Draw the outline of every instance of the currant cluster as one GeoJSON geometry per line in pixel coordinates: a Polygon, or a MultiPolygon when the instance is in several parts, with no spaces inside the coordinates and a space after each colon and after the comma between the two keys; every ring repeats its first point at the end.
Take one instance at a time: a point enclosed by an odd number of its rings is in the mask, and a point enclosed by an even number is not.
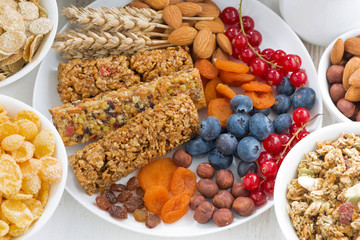
{"type": "Polygon", "coordinates": [[[281,83],[283,77],[288,75],[291,71],[290,80],[291,84],[296,87],[303,86],[307,81],[307,77],[306,72],[302,69],[300,69],[302,62],[301,58],[297,55],[293,54],[286,54],[286,52],[282,50],[274,50],[270,48],[267,48],[261,51],[259,47],[262,41],[262,36],[260,32],[254,29],[255,25],[254,20],[248,16],[240,16],[238,10],[233,7],[227,7],[222,12],[221,16],[224,23],[229,26],[226,31],[225,34],[229,39],[232,44],[232,54],[233,58],[240,60],[247,64],[250,68],[253,75],[260,76],[264,79],[271,85],[277,85],[281,83]]]}

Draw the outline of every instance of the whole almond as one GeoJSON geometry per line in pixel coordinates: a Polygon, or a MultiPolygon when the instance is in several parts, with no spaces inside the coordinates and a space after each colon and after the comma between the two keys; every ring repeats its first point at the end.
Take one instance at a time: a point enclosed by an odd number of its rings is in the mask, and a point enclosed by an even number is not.
{"type": "Polygon", "coordinates": [[[360,38],[356,37],[357,38],[350,38],[346,39],[344,44],[345,48],[346,51],[354,55],[360,55],[360,38]]]}
{"type": "Polygon", "coordinates": [[[213,5],[215,7],[221,12],[221,10],[216,3],[211,0],[204,0],[203,3],[213,5]]]}
{"type": "Polygon", "coordinates": [[[213,64],[214,64],[216,59],[227,60],[229,60],[229,54],[225,53],[219,46],[214,52],[211,58],[213,64]]]}
{"type": "Polygon", "coordinates": [[[349,101],[354,102],[360,101],[360,88],[358,87],[351,86],[346,92],[345,97],[345,99],[349,101]]]}
{"type": "Polygon", "coordinates": [[[191,27],[195,27],[195,24],[198,22],[195,20],[184,20],[183,22],[189,23],[190,28],[191,27]]]}
{"type": "Polygon", "coordinates": [[[195,3],[189,2],[181,2],[183,3],[178,3],[177,5],[179,8],[183,16],[188,17],[193,17],[195,16],[202,11],[202,10],[201,6],[195,3]]]}
{"type": "Polygon", "coordinates": [[[232,54],[232,46],[230,41],[226,35],[222,33],[218,33],[217,36],[217,42],[221,49],[225,52],[229,54],[232,54]]]}
{"type": "Polygon", "coordinates": [[[170,34],[168,39],[169,43],[182,46],[191,45],[194,41],[194,40],[197,35],[197,31],[195,28],[191,27],[183,26],[185,27],[181,27],[175,30],[170,34]]]}
{"type": "Polygon", "coordinates": [[[197,3],[202,7],[202,11],[197,15],[200,17],[215,17],[213,18],[219,17],[220,11],[218,8],[213,5],[209,4],[201,3],[197,3]]]}
{"type": "Polygon", "coordinates": [[[204,1],[205,0],[184,0],[187,2],[200,3],[204,1]]]}
{"type": "Polygon", "coordinates": [[[211,29],[206,28],[199,31],[194,40],[193,47],[195,53],[198,57],[203,58],[210,58],[215,50],[216,46],[215,34],[214,36],[210,30],[211,29]]]}
{"type": "Polygon", "coordinates": [[[173,5],[183,2],[183,0],[169,0],[169,5],[173,5]]]}
{"type": "Polygon", "coordinates": [[[350,76],[349,81],[350,85],[356,87],[360,87],[360,68],[357,70],[350,76]]]}
{"type": "Polygon", "coordinates": [[[151,7],[155,9],[160,10],[164,8],[169,5],[169,0],[145,0],[143,1],[151,7]]]}
{"type": "Polygon", "coordinates": [[[138,8],[150,8],[150,6],[145,3],[141,2],[136,2],[134,1],[130,3],[126,5],[126,6],[138,8]]]}
{"type": "Polygon", "coordinates": [[[220,24],[214,21],[210,21],[204,20],[206,21],[200,21],[195,24],[195,28],[199,30],[206,28],[208,28],[210,29],[212,33],[221,33],[225,31],[225,27],[220,24]]]}
{"type": "Polygon", "coordinates": [[[171,27],[176,29],[180,27],[182,23],[182,14],[178,6],[176,5],[169,5],[164,8],[163,15],[164,22],[171,27]]]}
{"type": "Polygon", "coordinates": [[[335,43],[332,49],[330,57],[331,61],[332,64],[337,65],[340,63],[343,57],[344,53],[344,44],[342,39],[340,37],[335,43]]]}
{"type": "Polygon", "coordinates": [[[214,20],[212,20],[222,25],[224,29],[225,27],[225,25],[220,17],[216,17],[218,18],[214,18],[214,20]]]}
{"type": "Polygon", "coordinates": [[[344,70],[342,81],[343,85],[346,91],[347,90],[350,88],[350,84],[349,81],[350,77],[356,70],[360,69],[360,58],[356,57],[352,57],[346,64],[344,70]]]}

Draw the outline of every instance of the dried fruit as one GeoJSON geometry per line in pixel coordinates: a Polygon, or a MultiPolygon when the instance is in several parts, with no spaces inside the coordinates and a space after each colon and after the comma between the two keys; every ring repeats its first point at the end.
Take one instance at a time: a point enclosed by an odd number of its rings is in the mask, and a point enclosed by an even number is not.
{"type": "Polygon", "coordinates": [[[199,30],[201,30],[205,28],[209,28],[212,33],[221,33],[225,31],[225,29],[223,25],[219,23],[214,21],[204,20],[205,21],[200,21],[195,24],[195,28],[199,30]]]}
{"type": "Polygon", "coordinates": [[[176,5],[168,5],[170,6],[166,6],[163,11],[163,17],[165,22],[171,27],[176,29],[180,27],[182,23],[182,14],[179,7],[176,5]]]}
{"type": "Polygon", "coordinates": [[[215,62],[215,66],[220,69],[224,71],[226,71],[234,73],[244,73],[242,74],[249,72],[249,67],[245,64],[232,61],[228,61],[219,59],[216,61],[215,62]]]}
{"type": "Polygon", "coordinates": [[[172,32],[171,33],[168,38],[169,43],[176,45],[183,46],[189,45],[193,44],[194,40],[197,35],[197,31],[196,29],[192,27],[185,26],[177,29],[172,32]]]}
{"type": "Polygon", "coordinates": [[[168,191],[165,187],[161,186],[153,186],[145,191],[144,199],[146,208],[151,212],[160,215],[161,211],[161,210],[166,202],[170,199],[170,196],[168,191]]]}
{"type": "Polygon", "coordinates": [[[205,95],[206,103],[209,104],[211,100],[212,100],[218,97],[217,96],[216,86],[221,83],[220,79],[218,78],[214,78],[216,79],[213,79],[206,84],[204,94],[205,92],[205,95]]]}
{"type": "Polygon", "coordinates": [[[190,170],[186,168],[182,167],[178,167],[174,173],[172,179],[170,188],[173,195],[176,195],[185,193],[191,196],[193,195],[196,189],[196,175],[190,170]]]}
{"type": "Polygon", "coordinates": [[[110,190],[107,190],[101,194],[106,197],[109,201],[111,204],[115,204],[117,202],[117,198],[115,194],[110,190]]]}
{"type": "Polygon", "coordinates": [[[112,205],[108,208],[108,211],[111,217],[113,217],[119,219],[127,219],[127,212],[126,208],[120,206],[112,205]]]}
{"type": "Polygon", "coordinates": [[[99,208],[103,210],[107,210],[110,206],[111,204],[108,199],[104,196],[102,195],[98,195],[100,196],[97,196],[95,200],[96,200],[96,203],[99,208]]]}
{"type": "Polygon", "coordinates": [[[179,8],[182,14],[182,16],[189,17],[193,17],[195,16],[202,11],[202,10],[201,6],[195,3],[189,2],[182,2],[177,4],[176,4],[179,8]]]}
{"type": "Polygon", "coordinates": [[[117,202],[122,203],[128,200],[132,195],[131,191],[128,190],[124,190],[120,192],[120,193],[117,197],[117,202]]]}
{"type": "Polygon", "coordinates": [[[335,43],[332,49],[330,57],[331,59],[331,63],[336,65],[340,63],[344,54],[344,44],[342,39],[340,37],[335,43]]]}
{"type": "Polygon", "coordinates": [[[166,202],[161,210],[161,219],[166,223],[172,223],[177,221],[185,215],[188,209],[188,206],[190,202],[190,196],[186,193],[182,193],[184,194],[179,194],[172,197],[166,202]]]}
{"type": "Polygon", "coordinates": [[[221,49],[225,52],[229,54],[232,54],[232,48],[231,43],[227,36],[226,35],[222,33],[218,33],[217,36],[217,42],[221,49]]]}
{"type": "Polygon", "coordinates": [[[134,177],[131,177],[128,181],[126,185],[126,188],[131,191],[136,189],[140,187],[140,186],[139,182],[136,176],[132,176],[134,177]]]}
{"type": "Polygon", "coordinates": [[[344,46],[346,51],[354,55],[360,55],[360,38],[356,37],[352,37],[354,38],[349,38],[345,40],[344,46]]]}
{"type": "Polygon", "coordinates": [[[215,34],[214,36],[209,28],[205,28],[201,30],[200,30],[196,36],[193,43],[193,48],[196,55],[201,58],[210,58],[215,50],[216,46],[215,34]]]}
{"type": "Polygon", "coordinates": [[[350,221],[351,220],[354,208],[354,204],[350,202],[346,202],[346,203],[341,204],[338,209],[340,216],[340,223],[345,225],[349,225],[350,221]]]}
{"type": "Polygon", "coordinates": [[[144,199],[142,197],[136,196],[132,196],[134,197],[130,197],[127,201],[123,203],[123,206],[126,208],[127,212],[132,213],[137,209],[141,209],[144,208],[144,199]]]}
{"type": "Polygon", "coordinates": [[[214,79],[218,76],[219,72],[217,68],[207,59],[200,58],[198,59],[197,59],[195,63],[195,67],[199,70],[201,76],[202,76],[208,79],[214,79]]]}
{"type": "Polygon", "coordinates": [[[161,223],[161,219],[159,215],[154,214],[150,213],[147,218],[145,223],[146,227],[150,228],[154,228],[155,227],[161,223]]]}
{"type": "MultiPolygon", "coordinates": [[[[224,128],[226,127],[226,123],[228,119],[233,113],[230,108],[230,99],[226,98],[215,98],[210,101],[208,107],[208,116],[213,116],[217,118],[220,122],[223,129],[224,128]]],[[[275,97],[274,100],[275,102],[275,97]]]]}
{"type": "Polygon", "coordinates": [[[148,211],[144,209],[136,209],[133,214],[135,220],[139,222],[145,222],[147,220],[148,216],[148,211]]]}

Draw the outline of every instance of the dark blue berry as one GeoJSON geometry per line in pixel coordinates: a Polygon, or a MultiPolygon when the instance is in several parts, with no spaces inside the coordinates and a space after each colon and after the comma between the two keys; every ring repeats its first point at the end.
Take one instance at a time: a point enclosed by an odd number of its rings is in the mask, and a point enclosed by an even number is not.
{"type": "Polygon", "coordinates": [[[238,142],[235,136],[230,133],[223,133],[225,134],[221,134],[217,139],[215,145],[218,151],[226,155],[232,155],[236,150],[236,149],[238,142]]]}
{"type": "Polygon", "coordinates": [[[290,110],[291,106],[291,98],[288,96],[284,94],[280,94],[275,97],[275,102],[273,106],[271,108],[273,111],[275,113],[279,115],[279,114],[286,113],[290,110]]]}
{"type": "Polygon", "coordinates": [[[220,152],[215,148],[208,154],[208,160],[211,165],[217,170],[221,169],[225,169],[229,167],[232,163],[233,159],[233,155],[226,155],[220,152]]]}
{"type": "Polygon", "coordinates": [[[251,110],[249,114],[252,115],[256,114],[257,113],[261,113],[265,115],[266,116],[268,116],[270,114],[271,110],[271,108],[260,109],[254,108],[253,108],[252,112],[251,110]]]}
{"type": "Polygon", "coordinates": [[[246,137],[241,140],[240,141],[237,147],[237,151],[241,161],[250,162],[256,161],[260,154],[261,150],[261,146],[259,141],[255,138],[251,136],[247,136],[249,137],[246,137]]]}
{"type": "Polygon", "coordinates": [[[248,162],[240,161],[237,168],[237,172],[240,178],[244,177],[246,174],[251,173],[257,173],[258,166],[257,166],[256,162],[248,162]]]}
{"type": "Polygon", "coordinates": [[[296,88],[296,87],[291,84],[288,76],[285,77],[284,76],[280,84],[276,86],[277,93],[280,94],[284,94],[288,96],[290,96],[295,92],[296,88]]]}
{"type": "Polygon", "coordinates": [[[249,131],[249,122],[250,118],[246,115],[242,113],[236,113],[232,115],[231,115],[227,121],[226,127],[228,132],[229,132],[235,136],[236,138],[240,139],[248,135],[249,131]]]}
{"type": "Polygon", "coordinates": [[[268,135],[274,132],[274,128],[272,122],[268,117],[261,113],[257,113],[252,116],[250,120],[249,125],[250,134],[256,138],[260,140],[263,140],[268,137],[268,135]]]}
{"type": "Polygon", "coordinates": [[[310,111],[313,107],[315,103],[316,95],[315,91],[311,88],[305,87],[298,89],[294,94],[292,98],[292,105],[294,109],[301,108],[305,108],[310,111]]]}
{"type": "Polygon", "coordinates": [[[201,122],[200,127],[200,135],[204,140],[209,141],[216,139],[220,134],[221,130],[221,124],[217,118],[212,116],[208,116],[210,117],[207,117],[201,122]]]}
{"type": "Polygon", "coordinates": [[[204,140],[199,136],[195,138],[186,143],[185,149],[188,154],[195,157],[197,156],[201,156],[205,155],[212,149],[213,145],[213,141],[206,141],[204,140]]]}
{"type": "Polygon", "coordinates": [[[252,101],[248,96],[242,95],[238,95],[234,97],[233,97],[230,102],[230,106],[231,110],[235,113],[239,112],[240,113],[247,113],[251,111],[253,107],[253,105],[252,101]]]}
{"type": "Polygon", "coordinates": [[[278,116],[273,120],[273,124],[275,133],[279,133],[278,134],[287,132],[289,129],[292,123],[292,119],[290,115],[286,113],[283,113],[278,116]]]}

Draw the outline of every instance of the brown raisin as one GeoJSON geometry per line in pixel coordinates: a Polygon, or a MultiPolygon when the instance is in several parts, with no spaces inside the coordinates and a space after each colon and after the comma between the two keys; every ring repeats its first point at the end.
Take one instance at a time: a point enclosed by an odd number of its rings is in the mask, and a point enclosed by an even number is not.
{"type": "Polygon", "coordinates": [[[144,202],[143,198],[142,198],[138,196],[132,196],[134,197],[130,197],[126,202],[125,201],[123,205],[127,210],[128,212],[133,213],[136,209],[140,209],[144,207],[144,202]]]}
{"type": "Polygon", "coordinates": [[[127,212],[126,208],[120,206],[112,205],[111,205],[108,210],[108,211],[110,215],[111,216],[118,219],[127,219],[127,212]]]}
{"type": "Polygon", "coordinates": [[[102,195],[104,196],[108,199],[111,204],[115,204],[117,202],[117,198],[115,194],[110,190],[106,190],[108,191],[104,191],[102,195]]]}
{"type": "Polygon", "coordinates": [[[132,193],[128,190],[125,190],[121,191],[117,198],[117,201],[120,203],[122,203],[128,200],[132,195],[132,193]]]}
{"type": "Polygon", "coordinates": [[[354,208],[354,204],[350,202],[346,202],[346,203],[341,204],[338,209],[340,217],[340,223],[344,225],[349,225],[350,222],[352,218],[354,208]]]}
{"type": "Polygon", "coordinates": [[[99,208],[103,210],[107,210],[110,206],[111,204],[108,199],[104,196],[102,195],[100,195],[96,197],[96,203],[99,208]]]}
{"type": "Polygon", "coordinates": [[[135,176],[131,178],[130,178],[127,183],[126,188],[131,191],[136,189],[140,187],[139,181],[138,180],[136,176],[135,176]]]}
{"type": "Polygon", "coordinates": [[[136,191],[136,195],[140,197],[144,197],[144,195],[145,191],[140,187],[138,188],[136,188],[135,193],[136,191]]]}
{"type": "Polygon", "coordinates": [[[144,209],[136,209],[133,214],[134,217],[136,221],[141,222],[145,222],[148,216],[148,211],[144,209]]]}
{"type": "Polygon", "coordinates": [[[150,228],[154,228],[155,227],[161,223],[161,219],[160,216],[156,215],[157,214],[150,213],[147,218],[145,223],[146,227],[150,228]]]}
{"type": "Polygon", "coordinates": [[[110,189],[111,191],[120,192],[124,190],[126,190],[126,186],[123,184],[112,184],[110,187],[110,189]]]}

